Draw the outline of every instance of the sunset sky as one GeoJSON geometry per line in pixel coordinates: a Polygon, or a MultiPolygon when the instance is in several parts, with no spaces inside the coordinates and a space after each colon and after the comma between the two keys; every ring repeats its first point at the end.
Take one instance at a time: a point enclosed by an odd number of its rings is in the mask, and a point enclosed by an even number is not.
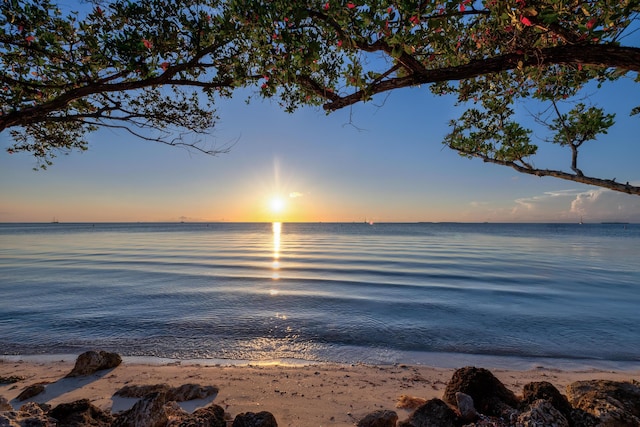
{"type": "MultiPolygon", "coordinates": [[[[461,113],[451,98],[435,98],[425,87],[396,92],[327,116],[321,109],[306,108],[289,115],[273,101],[254,100],[247,106],[245,93],[218,103],[219,122],[209,139],[218,146],[233,145],[228,153],[215,157],[139,140],[125,133],[104,130],[89,136],[89,151],[56,157],[54,165],[45,171],[32,171],[36,160],[28,154],[8,154],[9,132],[0,133],[0,222],[48,222],[55,218],[61,222],[212,221],[347,221],[405,222],[422,221],[507,222],[577,222],[582,217],[585,222],[616,221],[640,222],[640,198],[560,180],[522,175],[508,168],[463,158],[441,145],[449,121],[461,113]],[[273,198],[280,198],[280,209],[274,209],[273,198]]],[[[604,91],[590,89],[597,101],[616,110],[618,124],[598,141],[585,144],[581,166],[585,174],[640,184],[640,118],[628,116],[640,98],[639,85],[629,81],[604,91]]],[[[570,160],[568,149],[543,149],[543,155],[534,163],[539,167],[565,167],[570,160]]],[[[532,120],[522,107],[517,118],[526,124],[532,120]]]]}

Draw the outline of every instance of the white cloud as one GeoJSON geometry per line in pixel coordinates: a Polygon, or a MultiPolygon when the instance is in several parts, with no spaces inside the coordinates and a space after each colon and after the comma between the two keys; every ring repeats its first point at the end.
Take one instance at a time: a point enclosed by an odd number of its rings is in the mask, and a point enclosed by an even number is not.
{"type": "Polygon", "coordinates": [[[572,213],[584,217],[584,221],[613,221],[640,222],[640,197],[612,191],[604,189],[596,189],[578,194],[571,204],[570,209],[572,213]]]}
{"type": "Polygon", "coordinates": [[[510,219],[517,221],[561,221],[572,222],[582,219],[586,222],[621,221],[628,222],[640,222],[640,197],[604,189],[596,189],[587,191],[571,190],[550,191],[532,197],[516,199],[510,213],[510,219]]]}
{"type": "Polygon", "coordinates": [[[580,193],[575,190],[562,190],[558,191],[549,191],[539,195],[526,198],[515,199],[515,205],[511,210],[512,219],[522,221],[548,221],[552,220],[571,221],[575,219],[570,217],[569,212],[570,200],[580,193]]]}
{"type": "Polygon", "coordinates": [[[296,198],[303,197],[304,194],[299,192],[292,192],[290,193],[289,194],[289,198],[296,198]]]}

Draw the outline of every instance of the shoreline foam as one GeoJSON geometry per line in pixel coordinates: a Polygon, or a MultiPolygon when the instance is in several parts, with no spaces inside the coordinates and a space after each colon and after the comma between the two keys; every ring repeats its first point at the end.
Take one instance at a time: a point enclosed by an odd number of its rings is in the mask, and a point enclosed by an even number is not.
{"type": "MultiPolygon", "coordinates": [[[[150,356],[121,356],[124,362],[135,364],[160,365],[171,364],[213,366],[263,366],[278,365],[282,366],[341,365],[347,366],[354,365],[389,366],[408,365],[450,369],[454,369],[463,366],[481,366],[488,369],[528,370],[540,368],[557,369],[571,371],[595,370],[630,371],[640,370],[640,361],[627,361],[586,358],[564,358],[511,356],[434,352],[416,354],[415,357],[409,357],[398,362],[370,362],[366,360],[356,360],[347,362],[330,360],[324,361],[288,358],[284,359],[266,359],[260,360],[209,358],[186,358],[188,359],[150,356]]],[[[78,354],[64,353],[43,354],[26,354],[6,355],[0,354],[0,361],[28,361],[37,363],[61,361],[74,362],[78,354]]]]}

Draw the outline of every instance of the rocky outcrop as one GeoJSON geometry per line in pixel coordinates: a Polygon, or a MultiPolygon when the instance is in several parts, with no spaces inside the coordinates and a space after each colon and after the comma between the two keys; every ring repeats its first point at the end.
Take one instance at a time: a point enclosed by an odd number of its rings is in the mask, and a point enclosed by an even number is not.
{"type": "Polygon", "coordinates": [[[249,412],[238,414],[235,418],[233,422],[232,427],[277,427],[277,423],[275,418],[270,412],[262,411],[257,413],[249,412]]]}
{"type": "Polygon", "coordinates": [[[547,382],[535,382],[525,385],[520,399],[488,371],[482,368],[466,367],[456,371],[446,388],[443,400],[454,409],[455,420],[447,417],[451,416],[442,405],[434,404],[437,399],[427,402],[433,405],[428,409],[426,404],[414,412],[407,421],[399,423],[399,427],[464,425],[470,427],[640,427],[640,386],[636,383],[619,382],[600,380],[575,382],[567,387],[567,396],[562,395],[553,385],[547,382]],[[477,409],[477,419],[469,424],[474,409],[477,409]]]}
{"type": "Polygon", "coordinates": [[[33,397],[37,396],[45,391],[45,386],[49,383],[44,382],[33,384],[24,388],[22,392],[15,398],[19,401],[24,401],[33,397]]]}
{"type": "MultiPolygon", "coordinates": [[[[32,403],[25,404],[16,412],[7,400],[0,396],[0,427],[10,426],[49,427],[78,427],[82,426],[101,427],[196,427],[204,426],[217,427],[227,427],[231,418],[220,405],[212,405],[198,409],[190,414],[183,410],[177,402],[208,398],[218,393],[218,388],[214,386],[204,386],[196,384],[185,384],[178,387],[171,387],[166,384],[126,386],[116,392],[116,396],[141,398],[132,408],[118,415],[113,415],[93,405],[86,399],[61,404],[52,409],[47,405],[32,403]]],[[[65,378],[90,375],[101,370],[116,368],[122,361],[119,355],[102,351],[90,351],[82,354],[77,358],[74,368],[65,378]]],[[[277,426],[275,418],[268,411],[255,414],[242,414],[237,418],[240,426],[270,427],[277,426]]],[[[16,400],[25,400],[42,393],[47,383],[38,383],[26,387],[16,400]]]]}
{"type": "Polygon", "coordinates": [[[167,399],[180,402],[198,399],[204,399],[217,394],[219,390],[214,386],[203,386],[196,384],[185,384],[178,387],[171,388],[167,393],[167,399]]]}
{"type": "Polygon", "coordinates": [[[198,409],[191,414],[185,416],[176,422],[171,423],[168,427],[200,427],[204,426],[211,427],[227,427],[227,423],[228,417],[223,408],[217,405],[211,405],[207,407],[198,409]]]}
{"type": "Polygon", "coordinates": [[[11,410],[9,411],[0,412],[0,426],[5,427],[58,427],[58,424],[56,420],[48,416],[45,410],[40,405],[30,402],[21,406],[18,411],[11,410]]]}
{"type": "Polygon", "coordinates": [[[68,377],[74,377],[90,375],[101,370],[112,369],[118,366],[122,363],[122,359],[118,354],[104,351],[88,351],[78,356],[74,367],[70,373],[65,376],[68,377]]]}
{"type": "Polygon", "coordinates": [[[166,393],[172,388],[167,384],[156,384],[152,385],[128,385],[121,388],[114,393],[114,396],[129,398],[141,398],[147,395],[154,393],[166,393]]]}
{"type": "Polygon", "coordinates": [[[457,427],[459,424],[459,419],[455,412],[443,401],[439,399],[431,399],[414,411],[406,421],[401,421],[397,427],[457,427]]]}
{"type": "Polygon", "coordinates": [[[534,402],[528,406],[528,410],[518,415],[516,423],[515,422],[516,427],[569,427],[569,423],[566,417],[557,409],[552,405],[550,401],[541,399],[534,402]]]}
{"type": "Polygon", "coordinates": [[[21,381],[25,379],[25,377],[12,375],[13,376],[3,377],[5,376],[0,376],[0,384],[12,384],[21,381]]]}
{"type": "Polygon", "coordinates": [[[12,406],[5,397],[1,396],[0,397],[0,412],[4,411],[8,411],[13,410],[13,407],[12,406]]]}
{"type": "Polygon", "coordinates": [[[58,421],[60,427],[82,427],[86,426],[99,427],[110,427],[113,421],[113,417],[108,413],[91,404],[87,398],[70,403],[64,403],[57,406],[47,414],[58,421]]]}
{"type": "Polygon", "coordinates": [[[357,423],[357,427],[396,427],[398,419],[398,415],[395,411],[387,410],[378,410],[367,415],[363,418],[357,423]]]}
{"type": "Polygon", "coordinates": [[[573,409],[566,396],[562,395],[558,389],[549,382],[532,382],[524,386],[521,405],[526,408],[526,406],[531,405],[542,399],[549,402],[554,408],[561,412],[566,419],[570,420],[573,409]]]}
{"type": "Polygon", "coordinates": [[[455,396],[457,404],[457,408],[462,422],[466,423],[474,421],[478,418],[479,414],[478,414],[471,396],[461,392],[456,392],[455,396]]]}
{"type": "Polygon", "coordinates": [[[575,381],[567,387],[567,397],[572,406],[597,418],[601,427],[640,427],[640,388],[637,383],[619,382],[605,380],[575,381]]]}
{"type": "Polygon", "coordinates": [[[176,419],[176,412],[183,411],[176,403],[177,409],[172,403],[167,401],[164,393],[156,392],[147,395],[135,404],[133,407],[117,416],[113,423],[113,427],[163,427],[167,425],[171,419],[176,419]]]}
{"type": "MultiPolygon", "coordinates": [[[[404,420],[398,422],[398,414],[391,410],[379,410],[367,415],[357,423],[358,427],[610,427],[640,427],[640,384],[636,382],[620,382],[601,380],[575,382],[569,385],[565,396],[549,382],[533,382],[525,385],[520,398],[510,391],[488,370],[474,367],[466,367],[455,371],[444,392],[443,399],[424,400],[417,397],[403,396],[403,408],[408,409],[415,403],[420,405],[404,420]]],[[[177,402],[208,398],[218,393],[218,387],[190,384],[174,387],[164,384],[149,385],[131,385],[118,390],[114,395],[141,399],[130,409],[116,415],[103,411],[86,399],[59,405],[52,409],[48,405],[29,402],[16,411],[7,400],[0,396],[0,427],[26,426],[33,427],[201,427],[277,427],[277,422],[272,413],[266,411],[241,413],[233,419],[222,407],[214,404],[198,409],[190,414],[183,410],[177,402]]],[[[86,375],[97,370],[113,368],[121,362],[120,356],[113,357],[104,352],[87,352],[79,357],[73,372],[79,375],[86,375]]],[[[25,388],[16,400],[32,397],[42,392],[47,383],[37,383],[25,388]]]]}
{"type": "Polygon", "coordinates": [[[158,384],[154,385],[132,385],[123,387],[114,393],[114,396],[133,398],[140,398],[152,393],[164,393],[166,400],[181,402],[198,399],[205,399],[218,393],[218,388],[214,386],[203,386],[196,384],[185,384],[178,387],[171,387],[166,384],[158,384]]]}
{"type": "Polygon", "coordinates": [[[199,409],[190,414],[183,410],[174,399],[169,401],[167,392],[154,392],[145,396],[130,409],[118,415],[112,424],[113,427],[188,427],[193,426],[226,427],[226,415],[224,409],[216,405],[212,405],[208,407],[199,409]]]}
{"type": "Polygon", "coordinates": [[[514,393],[506,388],[489,370],[483,368],[469,367],[465,367],[455,371],[445,390],[443,400],[453,406],[457,405],[456,393],[460,392],[470,396],[473,400],[476,409],[481,413],[487,415],[501,416],[510,408],[514,408],[518,406],[519,402],[514,393]]]}

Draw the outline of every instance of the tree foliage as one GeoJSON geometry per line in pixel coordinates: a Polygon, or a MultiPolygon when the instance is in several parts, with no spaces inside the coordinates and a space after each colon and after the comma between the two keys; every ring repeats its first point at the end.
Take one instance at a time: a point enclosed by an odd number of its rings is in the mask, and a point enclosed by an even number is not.
{"type": "Polygon", "coordinates": [[[407,87],[427,85],[434,95],[456,95],[462,114],[450,123],[451,131],[444,139],[444,144],[462,155],[514,168],[520,172],[541,176],[551,176],[640,195],[640,188],[613,180],[587,176],[579,167],[579,150],[585,142],[594,140],[613,125],[614,117],[597,106],[585,103],[583,87],[631,77],[637,81],[640,68],[640,47],[624,45],[625,36],[638,29],[639,2],[635,0],[560,1],[556,0],[358,1],[329,0],[298,2],[282,0],[230,1],[229,9],[247,45],[260,49],[251,65],[254,73],[264,75],[261,90],[264,96],[278,95],[288,110],[303,104],[322,105],[325,110],[332,111],[372,99],[375,95],[407,87]],[[539,148],[532,139],[532,130],[513,120],[516,103],[542,108],[534,117],[552,135],[546,141],[568,148],[567,170],[536,168],[534,160],[539,148]]]}
{"type": "Polygon", "coordinates": [[[75,14],[64,15],[48,1],[9,1],[2,4],[0,53],[6,70],[0,130],[11,129],[16,143],[10,150],[27,150],[44,159],[56,148],[86,148],[85,134],[99,126],[135,126],[161,129],[172,139],[175,126],[202,133],[212,125],[215,96],[229,96],[237,86],[255,86],[262,96],[278,98],[288,112],[305,105],[322,106],[328,113],[394,90],[424,85],[435,95],[456,95],[462,115],[453,121],[443,143],[462,155],[513,168],[527,174],[550,176],[640,195],[640,187],[591,176],[580,167],[580,150],[586,142],[594,141],[614,124],[614,116],[588,100],[584,90],[622,79],[639,79],[640,48],[628,43],[639,26],[640,0],[520,0],[394,1],[368,0],[244,0],[208,1],[196,0],[133,2],[122,0],[98,2],[82,20],[75,14]],[[533,116],[548,132],[547,142],[567,149],[567,169],[559,170],[537,167],[535,161],[539,148],[533,139],[533,131],[513,119],[518,105],[539,109],[533,116]]]}
{"type": "Polygon", "coordinates": [[[87,133],[102,127],[123,128],[140,137],[173,145],[187,145],[208,153],[218,152],[216,148],[193,138],[194,134],[206,135],[215,121],[214,99],[217,94],[227,95],[233,84],[233,73],[220,70],[228,65],[236,53],[228,36],[228,25],[220,15],[218,1],[155,0],[136,2],[121,0],[82,5],[87,12],[82,16],[76,11],[64,11],[49,0],[7,0],[0,3],[0,132],[9,128],[15,144],[7,150],[33,152],[44,168],[58,150],[87,149],[87,133]]]}

